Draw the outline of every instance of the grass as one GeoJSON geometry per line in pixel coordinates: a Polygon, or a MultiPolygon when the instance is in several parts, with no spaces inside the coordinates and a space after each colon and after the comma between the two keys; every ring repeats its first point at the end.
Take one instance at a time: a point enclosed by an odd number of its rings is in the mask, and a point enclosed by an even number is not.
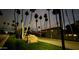
{"type": "Polygon", "coordinates": [[[4,46],[5,47],[9,48],[6,50],[62,50],[62,48],[58,46],[47,43],[41,42],[40,41],[36,43],[27,44],[26,42],[20,39],[16,39],[15,36],[10,36],[6,42],[4,46]]]}
{"type": "Polygon", "coordinates": [[[29,44],[28,48],[30,49],[28,50],[61,50],[61,47],[47,43],[41,42],[40,41],[36,43],[29,44]]]}

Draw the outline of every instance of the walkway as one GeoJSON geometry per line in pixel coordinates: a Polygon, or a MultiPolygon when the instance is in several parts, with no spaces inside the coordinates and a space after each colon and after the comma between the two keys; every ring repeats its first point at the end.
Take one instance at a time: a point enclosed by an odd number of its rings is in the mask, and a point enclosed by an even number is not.
{"type": "MultiPolygon", "coordinates": [[[[61,40],[56,39],[44,38],[39,38],[39,42],[40,41],[52,44],[59,46],[61,46],[61,40]]],[[[79,42],[69,41],[65,40],[65,47],[71,49],[75,50],[79,50],[79,42]]]]}
{"type": "Polygon", "coordinates": [[[7,47],[3,47],[3,46],[8,38],[10,36],[8,35],[0,35],[0,49],[3,49],[1,48],[5,49],[7,47]]]}

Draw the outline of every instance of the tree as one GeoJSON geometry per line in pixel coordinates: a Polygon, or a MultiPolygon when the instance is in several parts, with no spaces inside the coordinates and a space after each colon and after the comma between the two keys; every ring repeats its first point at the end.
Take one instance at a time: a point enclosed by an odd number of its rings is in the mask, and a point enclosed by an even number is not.
{"type": "Polygon", "coordinates": [[[49,28],[51,28],[51,24],[50,17],[50,9],[47,9],[48,13],[49,23],[49,28]]]}
{"type": "MultiPolygon", "coordinates": [[[[46,23],[46,27],[47,27],[47,25],[48,19],[46,17],[45,21],[46,23]]],[[[46,29],[47,29],[47,28],[46,28],[46,29]]]]}
{"type": "Polygon", "coordinates": [[[63,51],[65,49],[65,45],[64,42],[65,44],[64,39],[63,27],[61,14],[61,10],[59,9],[54,9],[53,12],[54,15],[58,14],[59,15],[59,19],[60,25],[61,34],[62,46],[63,51]]]}
{"type": "Polygon", "coordinates": [[[18,23],[18,18],[20,14],[20,10],[18,9],[16,10],[17,16],[17,22],[16,23],[18,27],[19,21],[18,23]]]}
{"type": "Polygon", "coordinates": [[[38,19],[37,21],[38,16],[37,12],[34,17],[35,17],[36,21],[36,30],[38,31],[37,25],[38,19]]]}
{"type": "Polygon", "coordinates": [[[56,23],[58,28],[58,21],[57,16],[58,14],[57,13],[59,12],[55,11],[57,12],[52,11],[52,15],[53,13],[56,17],[56,23]]]}
{"type": "Polygon", "coordinates": [[[47,28],[47,23],[48,19],[47,18],[47,14],[44,14],[45,22],[44,20],[45,27],[46,25],[45,29],[47,29],[46,26],[47,28]]]}
{"type": "Polygon", "coordinates": [[[71,33],[72,31],[72,36],[74,40],[74,36],[73,35],[74,35],[71,23],[70,22],[67,11],[66,9],[65,11],[67,18],[67,19],[69,23],[70,28],[71,32],[70,30],[71,33]]]}
{"type": "Polygon", "coordinates": [[[42,23],[41,22],[42,16],[39,17],[40,21],[40,27],[42,31],[42,23]]]}
{"type": "MultiPolygon", "coordinates": [[[[25,12],[26,17],[25,20],[26,20],[27,17],[29,15],[29,12],[27,11],[25,12]]],[[[28,24],[26,25],[27,28],[26,28],[26,34],[28,29],[28,24]]],[[[27,20],[27,22],[29,21],[27,20]]],[[[26,22],[26,21],[25,21],[26,22]]]]}
{"type": "Polygon", "coordinates": [[[74,26],[76,22],[74,14],[74,10],[72,8],[72,15],[74,24],[74,26]]]}
{"type": "Polygon", "coordinates": [[[36,9],[30,9],[31,13],[30,21],[29,24],[31,25],[33,13],[34,13],[36,9]]]}

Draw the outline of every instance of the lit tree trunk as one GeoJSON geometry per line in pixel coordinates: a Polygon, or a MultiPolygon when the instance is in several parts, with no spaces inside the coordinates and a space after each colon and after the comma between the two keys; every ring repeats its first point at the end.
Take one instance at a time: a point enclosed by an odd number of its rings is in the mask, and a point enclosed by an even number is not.
{"type": "Polygon", "coordinates": [[[24,23],[23,20],[24,22],[23,17],[23,9],[22,11],[22,39],[24,39],[24,23]]]}

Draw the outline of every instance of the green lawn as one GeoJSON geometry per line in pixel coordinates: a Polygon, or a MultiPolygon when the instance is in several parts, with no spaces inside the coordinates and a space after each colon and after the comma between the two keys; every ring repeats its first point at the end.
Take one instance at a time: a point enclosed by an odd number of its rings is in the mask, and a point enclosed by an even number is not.
{"type": "Polygon", "coordinates": [[[61,47],[47,43],[42,42],[38,41],[40,42],[36,43],[29,44],[28,48],[30,49],[28,50],[61,50],[61,47]]]}
{"type": "Polygon", "coordinates": [[[20,39],[16,39],[15,36],[10,36],[6,42],[4,46],[5,47],[7,47],[7,50],[61,50],[62,48],[58,46],[47,43],[41,42],[40,41],[36,43],[27,44],[26,42],[20,39]]]}

